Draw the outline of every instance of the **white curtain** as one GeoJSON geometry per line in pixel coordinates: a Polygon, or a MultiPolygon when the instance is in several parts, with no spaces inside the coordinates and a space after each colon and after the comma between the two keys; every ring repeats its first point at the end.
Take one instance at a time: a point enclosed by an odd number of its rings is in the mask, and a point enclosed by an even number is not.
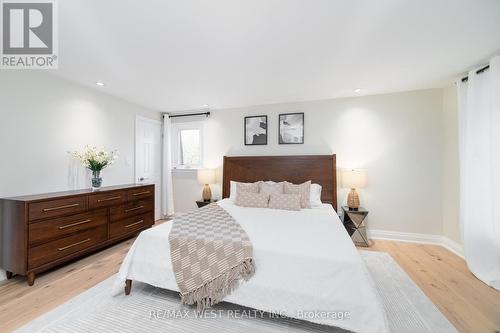
{"type": "Polygon", "coordinates": [[[163,183],[162,190],[162,213],[164,217],[170,216],[174,214],[173,188],[172,183],[172,164],[171,141],[171,119],[166,115],[164,116],[163,133],[163,166],[162,179],[163,183]]]}
{"type": "Polygon", "coordinates": [[[467,82],[458,81],[459,113],[459,143],[460,165],[460,219],[465,256],[468,267],[473,274],[491,287],[500,290],[500,55],[490,60],[490,69],[478,74],[474,71],[470,71],[467,82]]]}

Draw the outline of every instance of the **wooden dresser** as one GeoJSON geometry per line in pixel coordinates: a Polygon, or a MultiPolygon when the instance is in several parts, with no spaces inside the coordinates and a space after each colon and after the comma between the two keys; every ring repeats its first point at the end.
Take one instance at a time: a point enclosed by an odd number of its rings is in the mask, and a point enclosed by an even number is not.
{"type": "Polygon", "coordinates": [[[7,278],[11,278],[13,274],[26,275],[29,286],[34,284],[35,274],[46,270],[132,236],[154,224],[155,185],[125,185],[103,188],[98,191],[82,190],[0,199],[0,268],[7,270],[7,278]]]}

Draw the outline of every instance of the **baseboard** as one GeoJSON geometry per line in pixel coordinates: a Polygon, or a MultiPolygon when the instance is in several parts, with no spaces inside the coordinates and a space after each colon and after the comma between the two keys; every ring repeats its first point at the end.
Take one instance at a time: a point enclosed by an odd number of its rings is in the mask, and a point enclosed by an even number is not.
{"type": "Polygon", "coordinates": [[[372,229],[367,231],[369,238],[387,240],[392,240],[406,242],[427,244],[440,245],[462,258],[464,257],[462,245],[444,236],[440,235],[413,233],[400,232],[381,230],[372,229]]]}
{"type": "Polygon", "coordinates": [[[429,244],[442,245],[442,236],[440,235],[424,234],[414,233],[398,232],[394,231],[378,230],[372,229],[368,230],[368,234],[369,238],[377,239],[394,240],[406,242],[419,243],[429,244]]]}
{"type": "Polygon", "coordinates": [[[459,256],[459,257],[464,258],[464,252],[462,244],[460,244],[444,236],[443,237],[442,243],[441,245],[450,251],[454,253],[459,256]]]}

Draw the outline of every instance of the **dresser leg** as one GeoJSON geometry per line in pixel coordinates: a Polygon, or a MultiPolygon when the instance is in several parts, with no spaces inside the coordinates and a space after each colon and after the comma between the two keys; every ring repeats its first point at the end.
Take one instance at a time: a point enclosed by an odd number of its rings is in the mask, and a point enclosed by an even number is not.
{"type": "Polygon", "coordinates": [[[132,280],[128,279],[127,279],[125,283],[125,295],[129,295],[131,291],[132,284],[132,280]]]}
{"type": "Polygon", "coordinates": [[[27,276],[27,282],[29,286],[33,286],[35,280],[35,276],[36,277],[34,272],[29,272],[27,276]]]}
{"type": "Polygon", "coordinates": [[[11,279],[13,277],[13,273],[9,271],[6,271],[6,277],[7,279],[11,279]]]}

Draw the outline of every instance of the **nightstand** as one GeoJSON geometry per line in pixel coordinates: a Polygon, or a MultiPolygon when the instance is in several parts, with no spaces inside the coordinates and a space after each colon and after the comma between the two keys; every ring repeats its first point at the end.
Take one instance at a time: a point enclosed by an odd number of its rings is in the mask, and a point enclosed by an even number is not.
{"type": "Polygon", "coordinates": [[[368,247],[370,246],[370,242],[367,236],[366,231],[366,223],[364,222],[368,214],[368,211],[360,207],[358,210],[351,210],[346,206],[342,206],[343,214],[343,224],[355,245],[359,246],[368,247]]]}
{"type": "Polygon", "coordinates": [[[202,200],[196,201],[196,203],[199,209],[200,208],[201,208],[211,203],[217,202],[217,200],[213,199],[209,201],[204,201],[202,200]]]}

